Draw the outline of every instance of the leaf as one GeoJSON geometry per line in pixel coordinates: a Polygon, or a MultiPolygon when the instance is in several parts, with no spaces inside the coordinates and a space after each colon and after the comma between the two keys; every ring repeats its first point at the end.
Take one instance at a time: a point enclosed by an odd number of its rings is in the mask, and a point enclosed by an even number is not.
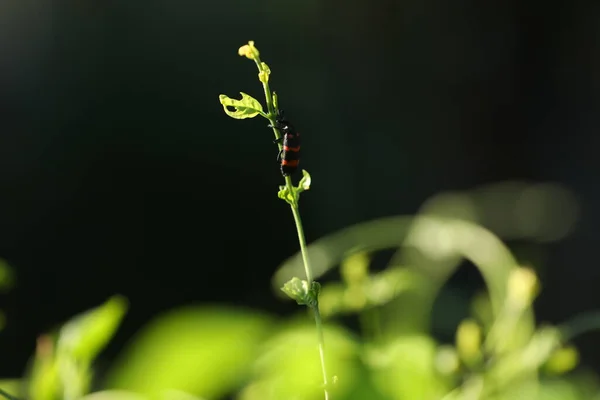
{"type": "Polygon", "coordinates": [[[22,381],[18,379],[0,379],[0,398],[4,397],[8,399],[17,399],[21,398],[20,393],[23,387],[22,381]]]}
{"type": "Polygon", "coordinates": [[[297,190],[300,192],[305,191],[310,189],[311,182],[312,182],[310,174],[305,170],[302,170],[303,177],[301,179],[298,185],[297,190]]]}
{"type": "Polygon", "coordinates": [[[117,390],[104,390],[88,394],[80,398],[79,400],[150,400],[146,397],[133,392],[117,390]]]}
{"type": "Polygon", "coordinates": [[[429,336],[403,336],[384,346],[371,348],[367,355],[367,360],[373,369],[373,378],[376,385],[381,391],[393,399],[408,399],[431,400],[440,399],[449,389],[447,382],[437,372],[435,367],[436,349],[436,344],[429,336]]]}
{"type": "Polygon", "coordinates": [[[59,354],[64,354],[87,361],[91,361],[104,347],[113,336],[127,309],[127,303],[126,299],[120,296],[114,296],[102,305],[73,318],[61,328],[57,344],[57,350],[59,354]]]}
{"type": "MultiPolygon", "coordinates": [[[[323,399],[323,379],[318,348],[318,340],[313,323],[302,318],[302,322],[294,321],[288,324],[279,332],[263,344],[259,357],[254,364],[254,378],[240,393],[239,400],[272,400],[293,399],[302,400],[323,399]]],[[[358,344],[344,328],[328,323],[324,328],[325,356],[332,398],[343,398],[353,388],[358,376],[358,344]],[[339,375],[338,383],[332,378],[339,375]]]]}
{"type": "Polygon", "coordinates": [[[233,99],[223,94],[219,95],[219,100],[223,107],[226,114],[233,118],[238,119],[254,118],[257,114],[264,114],[262,106],[255,98],[243,92],[239,92],[242,96],[242,100],[233,99]],[[231,111],[228,107],[234,107],[236,111],[231,111]]]}
{"type": "Polygon", "coordinates": [[[221,307],[189,307],[170,312],[155,319],[137,335],[131,345],[123,354],[112,371],[108,375],[108,388],[127,390],[151,397],[166,390],[182,391],[191,395],[211,399],[219,398],[236,387],[249,372],[250,365],[257,355],[258,346],[269,333],[271,326],[271,319],[257,312],[221,307]]]}

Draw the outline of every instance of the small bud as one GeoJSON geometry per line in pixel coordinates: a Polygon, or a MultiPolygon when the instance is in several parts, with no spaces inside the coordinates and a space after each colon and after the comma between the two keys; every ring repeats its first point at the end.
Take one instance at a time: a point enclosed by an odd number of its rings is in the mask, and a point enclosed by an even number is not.
{"type": "Polygon", "coordinates": [[[481,356],[480,348],[482,340],[482,334],[481,329],[477,323],[474,320],[468,319],[461,322],[457,330],[456,337],[456,348],[461,358],[466,364],[471,365],[477,362],[481,356]]]}
{"type": "Polygon", "coordinates": [[[557,350],[550,356],[545,365],[546,372],[553,374],[562,374],[570,371],[576,367],[579,361],[579,354],[576,348],[572,346],[567,346],[569,347],[564,347],[557,350]]]}
{"type": "Polygon", "coordinates": [[[248,44],[244,45],[239,48],[238,53],[240,56],[244,56],[248,58],[249,59],[254,60],[258,58],[259,57],[259,53],[258,49],[254,46],[254,41],[249,41],[248,44]]]}
{"type": "Polygon", "coordinates": [[[523,309],[531,305],[539,290],[539,283],[536,274],[532,269],[520,267],[511,272],[508,279],[508,291],[507,293],[509,302],[517,308],[523,309]]]}
{"type": "Polygon", "coordinates": [[[318,307],[318,297],[321,287],[318,282],[312,282],[310,289],[306,280],[301,280],[296,277],[285,283],[281,290],[300,305],[306,305],[312,308],[318,307]]]}
{"type": "Polygon", "coordinates": [[[368,254],[365,252],[358,252],[347,257],[341,264],[341,274],[345,282],[350,285],[355,284],[359,284],[365,281],[368,276],[369,265],[370,261],[368,254]]]}
{"type": "Polygon", "coordinates": [[[285,283],[281,290],[294,300],[299,304],[304,304],[303,302],[308,292],[308,284],[307,282],[296,277],[294,277],[289,281],[285,283]]]}
{"type": "Polygon", "coordinates": [[[440,346],[436,354],[435,359],[435,365],[437,370],[442,374],[448,376],[458,372],[460,367],[460,363],[459,358],[455,349],[451,346],[440,346]]]}
{"type": "Polygon", "coordinates": [[[268,83],[271,71],[267,64],[263,62],[261,62],[260,67],[261,65],[261,69],[258,75],[260,81],[265,84],[268,83]]]}

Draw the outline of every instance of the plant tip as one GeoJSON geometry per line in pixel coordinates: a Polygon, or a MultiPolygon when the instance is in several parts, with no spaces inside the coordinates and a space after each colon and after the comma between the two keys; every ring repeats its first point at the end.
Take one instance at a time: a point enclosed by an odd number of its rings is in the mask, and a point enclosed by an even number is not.
{"type": "Polygon", "coordinates": [[[242,46],[238,49],[238,53],[240,56],[244,56],[248,58],[248,59],[255,60],[259,57],[259,53],[258,49],[254,46],[254,41],[249,41],[248,44],[242,46]]]}

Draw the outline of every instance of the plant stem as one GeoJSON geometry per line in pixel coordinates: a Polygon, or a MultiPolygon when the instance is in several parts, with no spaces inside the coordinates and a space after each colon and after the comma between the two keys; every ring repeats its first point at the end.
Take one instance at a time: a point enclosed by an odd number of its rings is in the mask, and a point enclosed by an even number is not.
{"type": "MultiPolygon", "coordinates": [[[[304,236],[303,226],[300,215],[297,199],[296,198],[291,207],[294,218],[298,236],[304,267],[309,287],[311,287],[313,280],[312,274],[312,270],[310,266],[307,252],[306,247],[305,234],[304,236]]],[[[291,179],[289,176],[286,176],[286,186],[288,186],[288,190],[292,186],[291,179]]]]}
{"type": "MultiPolygon", "coordinates": [[[[306,247],[306,244],[302,221],[300,216],[297,198],[295,198],[293,203],[291,206],[297,230],[300,247],[309,289],[312,286],[313,278],[306,247]]],[[[323,378],[325,400],[329,400],[329,395],[327,387],[328,383],[324,350],[324,336],[321,315],[318,304],[312,308],[314,315],[318,338],[319,353],[323,378]]],[[[286,184],[289,188],[292,184],[291,179],[288,175],[286,178],[286,184]]]]}
{"type": "Polygon", "coordinates": [[[587,332],[600,329],[600,312],[589,312],[576,317],[567,322],[562,324],[559,328],[562,334],[563,341],[571,341],[574,337],[587,332]]]}
{"type": "Polygon", "coordinates": [[[324,351],[324,337],[321,316],[318,305],[313,308],[318,338],[318,343],[323,379],[324,388],[325,400],[329,400],[328,385],[328,380],[327,375],[325,358],[324,351]]]}
{"type": "MultiPolygon", "coordinates": [[[[313,276],[308,257],[304,232],[299,210],[298,198],[298,194],[294,189],[293,183],[290,176],[285,176],[285,181],[288,192],[293,194],[293,199],[290,204],[294,218],[296,227],[305,271],[309,288],[312,288],[313,276]]],[[[313,309],[318,339],[318,346],[323,379],[325,400],[329,400],[328,383],[324,350],[324,331],[318,303],[310,309],[313,309]]],[[[282,136],[276,126],[276,112],[273,102],[273,96],[269,86],[268,82],[263,82],[263,86],[268,112],[269,120],[273,126],[273,130],[276,140],[282,136]]],[[[260,74],[263,70],[263,64],[258,56],[254,60],[258,68],[260,74]]],[[[278,142],[279,151],[282,149],[282,144],[278,142]]]]}

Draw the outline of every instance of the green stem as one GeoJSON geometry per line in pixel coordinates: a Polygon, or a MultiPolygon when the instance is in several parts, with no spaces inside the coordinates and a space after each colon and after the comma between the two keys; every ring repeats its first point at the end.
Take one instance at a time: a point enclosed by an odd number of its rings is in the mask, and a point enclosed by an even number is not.
{"type": "MultiPolygon", "coordinates": [[[[308,257],[306,242],[298,205],[297,197],[295,197],[293,203],[291,206],[297,230],[299,242],[306,275],[309,289],[312,285],[313,279],[308,257]]],[[[319,353],[323,378],[325,400],[329,400],[329,395],[327,387],[328,383],[324,350],[324,336],[321,315],[318,304],[316,306],[312,307],[314,315],[318,338],[319,353]]],[[[286,176],[286,184],[289,190],[292,185],[290,176],[286,176]]]]}
{"type": "Polygon", "coordinates": [[[323,378],[324,388],[325,400],[329,400],[328,386],[328,382],[325,359],[324,348],[324,337],[321,316],[318,305],[313,308],[318,338],[318,343],[321,366],[323,378]]]}
{"type": "MultiPolygon", "coordinates": [[[[295,189],[290,176],[286,176],[285,180],[288,193],[293,193],[293,200],[290,204],[294,218],[306,275],[309,289],[312,287],[313,277],[308,257],[305,236],[299,210],[298,199],[298,194],[295,189]]],[[[328,383],[324,350],[324,331],[318,303],[312,308],[314,315],[318,339],[318,346],[324,386],[325,400],[329,400],[328,383]]],[[[268,112],[268,119],[273,127],[273,131],[276,139],[281,138],[281,134],[276,127],[275,119],[277,114],[273,102],[273,96],[269,86],[268,82],[263,82],[263,86],[268,112]]],[[[256,57],[254,60],[260,73],[263,69],[260,58],[256,57]]],[[[278,142],[279,151],[282,149],[282,144],[278,142]]]]}
{"type": "MultiPolygon", "coordinates": [[[[309,289],[312,285],[313,279],[312,274],[312,270],[310,266],[307,252],[307,248],[303,229],[303,225],[301,219],[297,199],[296,197],[291,207],[294,218],[298,236],[302,258],[308,283],[309,289]]],[[[289,190],[292,185],[290,177],[286,175],[286,185],[289,190]]]]}
{"type": "Polygon", "coordinates": [[[562,340],[565,342],[572,340],[574,337],[587,332],[600,329],[600,312],[591,312],[575,317],[569,321],[562,324],[559,328],[562,334],[562,340]]]}

